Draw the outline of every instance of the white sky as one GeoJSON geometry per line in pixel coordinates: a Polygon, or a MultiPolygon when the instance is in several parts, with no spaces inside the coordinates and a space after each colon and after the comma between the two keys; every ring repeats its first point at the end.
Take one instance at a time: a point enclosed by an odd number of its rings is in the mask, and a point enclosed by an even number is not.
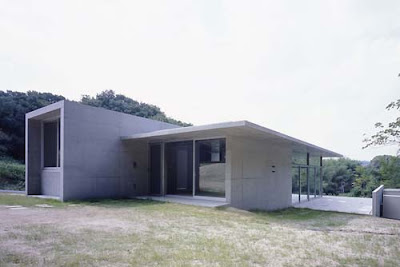
{"type": "Polygon", "coordinates": [[[120,0],[50,1],[0,1],[0,90],[45,91],[63,95],[69,99],[79,100],[82,94],[94,95],[102,90],[111,89],[137,100],[160,106],[167,115],[196,125],[245,119],[357,159],[368,160],[379,154],[395,154],[396,147],[377,148],[362,150],[363,133],[374,133],[373,124],[378,121],[390,121],[396,114],[383,109],[388,103],[400,97],[400,15],[400,1],[217,1],[124,1],[120,0]]]}

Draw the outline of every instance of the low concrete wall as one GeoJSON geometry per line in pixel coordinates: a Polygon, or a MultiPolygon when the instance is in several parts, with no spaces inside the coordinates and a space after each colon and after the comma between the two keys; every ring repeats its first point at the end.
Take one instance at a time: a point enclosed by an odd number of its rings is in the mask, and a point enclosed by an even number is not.
{"type": "Polygon", "coordinates": [[[381,207],[383,199],[383,197],[384,185],[382,185],[380,186],[372,192],[372,198],[373,196],[372,203],[372,215],[377,217],[381,217],[382,216],[381,211],[381,207]]]}
{"type": "Polygon", "coordinates": [[[382,216],[386,218],[396,219],[400,220],[400,189],[385,189],[383,192],[383,212],[382,216]]]}
{"type": "Polygon", "coordinates": [[[43,171],[42,169],[41,182],[41,193],[42,195],[55,196],[59,197],[60,195],[60,181],[61,177],[60,173],[60,169],[53,169],[55,170],[50,169],[48,170],[44,169],[43,171]]]}

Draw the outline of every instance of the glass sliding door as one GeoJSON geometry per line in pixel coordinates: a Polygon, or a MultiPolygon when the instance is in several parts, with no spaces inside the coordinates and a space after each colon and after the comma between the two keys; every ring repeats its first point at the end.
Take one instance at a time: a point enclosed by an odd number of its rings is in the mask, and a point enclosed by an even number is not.
{"type": "Polygon", "coordinates": [[[307,169],[309,169],[305,167],[301,167],[300,170],[300,195],[301,201],[307,201],[308,191],[308,186],[307,173],[307,169]]]}
{"type": "Polygon", "coordinates": [[[299,181],[299,173],[300,167],[292,167],[292,203],[298,203],[299,201],[300,192],[299,181]]]}
{"type": "Polygon", "coordinates": [[[186,141],[184,142],[179,142],[167,143],[165,146],[166,174],[167,190],[167,194],[193,195],[193,141],[186,141]]]}
{"type": "Polygon", "coordinates": [[[208,140],[201,140],[195,141],[195,195],[202,196],[221,197],[225,197],[225,154],[226,148],[225,139],[212,139],[208,140]]]}
{"type": "Polygon", "coordinates": [[[317,197],[320,196],[322,196],[321,191],[322,182],[321,179],[321,168],[317,167],[316,170],[316,193],[317,197]]]}
{"type": "Polygon", "coordinates": [[[160,195],[161,193],[161,145],[159,144],[150,144],[150,193],[156,195],[160,195]]]}
{"type": "Polygon", "coordinates": [[[309,198],[313,198],[316,197],[316,193],[315,172],[315,167],[309,167],[309,198]]]}

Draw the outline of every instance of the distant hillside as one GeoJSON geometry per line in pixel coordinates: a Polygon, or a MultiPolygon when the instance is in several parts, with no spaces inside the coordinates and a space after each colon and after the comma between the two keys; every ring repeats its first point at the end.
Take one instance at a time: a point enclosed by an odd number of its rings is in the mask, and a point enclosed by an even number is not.
{"type": "MultiPolygon", "coordinates": [[[[12,158],[23,162],[25,153],[24,142],[25,113],[65,99],[65,97],[48,93],[42,93],[34,91],[29,91],[25,93],[13,91],[0,91],[0,158],[12,158]]],[[[121,112],[151,119],[162,121],[181,126],[188,126],[192,124],[182,122],[169,117],[157,106],[136,101],[123,95],[117,94],[111,90],[106,90],[96,95],[96,97],[91,97],[87,95],[82,96],[81,103],[93,106],[121,112]]]]}
{"type": "Polygon", "coordinates": [[[190,126],[193,124],[186,123],[166,116],[166,114],[157,106],[137,101],[125,96],[120,94],[115,94],[114,90],[106,90],[95,96],[97,97],[91,97],[87,95],[82,96],[81,103],[97,107],[100,107],[137,116],[148,118],[165,122],[181,126],[190,126]]]}

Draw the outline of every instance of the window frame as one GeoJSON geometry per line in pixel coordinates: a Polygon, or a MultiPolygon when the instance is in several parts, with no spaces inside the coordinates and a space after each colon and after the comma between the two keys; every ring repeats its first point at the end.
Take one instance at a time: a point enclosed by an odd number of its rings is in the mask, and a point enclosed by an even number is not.
{"type": "Polygon", "coordinates": [[[56,116],[41,121],[41,169],[44,170],[59,170],[61,167],[61,159],[60,161],[61,153],[61,145],[60,147],[61,139],[61,120],[60,116],[56,116]],[[56,162],[57,166],[53,167],[45,167],[44,164],[44,124],[48,123],[52,123],[50,122],[57,122],[57,129],[56,133],[57,133],[56,139],[57,143],[56,162]]]}
{"type": "Polygon", "coordinates": [[[210,160],[208,161],[201,161],[201,158],[199,159],[199,163],[202,164],[209,164],[226,163],[226,139],[224,138],[214,138],[210,139],[197,140],[198,143],[199,141],[199,149],[201,149],[200,146],[201,142],[207,141],[210,142],[210,160]],[[219,150],[220,160],[218,161],[212,161],[212,147],[211,142],[214,141],[218,141],[219,143],[219,150]],[[225,144],[223,145],[222,146],[222,141],[225,144]],[[223,148],[225,150],[222,152],[223,148]]]}

